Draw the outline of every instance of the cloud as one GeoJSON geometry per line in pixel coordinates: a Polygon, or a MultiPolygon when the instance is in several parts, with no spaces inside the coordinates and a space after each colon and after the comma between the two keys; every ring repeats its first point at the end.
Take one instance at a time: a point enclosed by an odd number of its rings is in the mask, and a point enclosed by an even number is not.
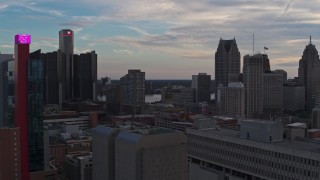
{"type": "Polygon", "coordinates": [[[77,54],[85,53],[93,51],[92,50],[87,48],[83,48],[75,47],[74,49],[74,53],[77,54]]]}
{"type": "Polygon", "coordinates": [[[7,4],[0,4],[0,10],[6,9],[8,6],[7,4]]]}
{"type": "Polygon", "coordinates": [[[59,23],[59,27],[60,26],[66,27],[64,26],[71,27],[82,27],[86,26],[84,22],[76,21],[69,21],[71,22],[67,22],[59,23]]]}
{"type": "Polygon", "coordinates": [[[130,26],[123,26],[134,31],[140,34],[141,35],[147,36],[151,36],[151,34],[150,34],[146,31],[142,29],[136,27],[130,26]]]}
{"type": "Polygon", "coordinates": [[[293,1],[294,0],[288,0],[287,4],[286,5],[282,14],[282,16],[286,15],[288,12],[293,1]]]}
{"type": "Polygon", "coordinates": [[[117,54],[124,54],[131,55],[134,53],[132,51],[125,49],[114,49],[113,52],[117,54]]]}
{"type": "MultiPolygon", "coordinates": [[[[68,6],[59,8],[47,5],[43,2],[51,1],[47,4],[58,4],[63,2],[57,2],[53,0],[25,0],[21,2],[34,14],[26,14],[25,16],[41,22],[46,19],[36,19],[36,16],[46,16],[57,20],[59,26],[72,28],[77,34],[77,43],[83,43],[87,47],[92,48],[96,47],[111,48],[111,52],[119,54],[128,54],[132,52],[147,53],[152,52],[189,60],[205,59],[209,62],[214,62],[214,54],[220,38],[227,39],[236,38],[242,56],[248,53],[252,53],[252,34],[255,33],[255,49],[263,51],[264,44],[270,49],[268,53],[271,60],[276,60],[274,66],[284,66],[292,61],[298,61],[302,54],[305,45],[309,43],[309,34],[314,37],[313,43],[317,45],[319,42],[320,8],[318,0],[301,1],[287,0],[273,0],[269,1],[249,0],[203,0],[199,1],[191,0],[123,0],[119,1],[105,0],[79,0],[73,8],[68,6]],[[133,32],[127,34],[128,29],[133,32]]],[[[18,5],[11,1],[7,0],[4,7],[8,9],[18,5]]],[[[76,51],[81,52],[88,49],[82,46],[76,51]]],[[[100,53],[105,55],[107,51],[100,53]]]]}
{"type": "MultiPolygon", "coordinates": [[[[60,10],[47,8],[38,4],[39,3],[32,1],[27,0],[23,1],[18,1],[20,2],[14,1],[4,1],[4,3],[2,4],[0,4],[0,10],[3,9],[10,9],[8,8],[15,9],[16,11],[16,7],[20,7],[26,9],[27,9],[36,13],[42,14],[46,14],[52,16],[61,17],[64,15],[63,11],[60,10]]],[[[40,1],[43,3],[45,3],[45,1],[40,1]]],[[[27,13],[26,15],[28,15],[27,13]]]]}
{"type": "Polygon", "coordinates": [[[13,45],[3,44],[1,45],[0,46],[2,48],[4,48],[13,49],[13,45]]]}
{"type": "Polygon", "coordinates": [[[24,6],[24,7],[29,9],[33,11],[38,13],[47,14],[55,16],[60,16],[60,17],[64,15],[64,13],[62,11],[50,9],[40,8],[42,7],[37,7],[31,4],[32,5],[28,5],[24,6]]]}
{"type": "Polygon", "coordinates": [[[299,65],[299,63],[297,62],[285,62],[287,63],[282,63],[276,64],[276,66],[285,67],[298,67],[299,65]]]}

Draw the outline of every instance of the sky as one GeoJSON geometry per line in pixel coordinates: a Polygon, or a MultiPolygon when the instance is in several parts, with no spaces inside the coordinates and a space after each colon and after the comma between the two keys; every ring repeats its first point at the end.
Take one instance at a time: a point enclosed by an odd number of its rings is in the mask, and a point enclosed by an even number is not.
{"type": "Polygon", "coordinates": [[[253,54],[253,33],[255,37],[255,53],[263,52],[264,46],[269,47],[268,53],[272,69],[285,69],[288,73],[288,77],[297,76],[298,62],[302,55],[304,48],[309,42],[309,36],[312,35],[312,43],[320,48],[320,0],[310,0],[306,1],[298,0],[67,0],[0,0],[0,53],[13,53],[14,49],[13,40],[14,34],[25,33],[31,34],[32,43],[30,49],[34,51],[40,48],[44,53],[58,50],[58,31],[67,28],[75,31],[75,53],[82,53],[95,50],[98,55],[98,77],[106,76],[117,79],[126,74],[128,69],[140,69],[146,73],[146,79],[191,79],[192,75],[204,72],[210,74],[214,80],[214,55],[220,39],[231,39],[235,38],[242,57],[247,54],[253,54]]]}

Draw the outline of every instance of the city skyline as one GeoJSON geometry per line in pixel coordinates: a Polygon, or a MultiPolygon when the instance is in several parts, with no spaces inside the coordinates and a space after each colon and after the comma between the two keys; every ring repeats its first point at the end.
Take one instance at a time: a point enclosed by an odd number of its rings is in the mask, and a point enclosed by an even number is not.
{"type": "Polygon", "coordinates": [[[114,79],[118,79],[130,69],[140,69],[146,72],[146,79],[191,79],[192,74],[204,72],[214,77],[214,55],[220,39],[236,39],[241,56],[241,67],[243,60],[243,56],[249,53],[252,54],[252,34],[255,33],[255,52],[263,52],[264,46],[269,48],[268,53],[272,69],[286,69],[290,78],[297,76],[299,63],[305,47],[309,42],[309,35],[313,36],[312,41],[315,46],[320,45],[318,28],[320,23],[317,0],[313,0],[308,3],[290,0],[263,2],[253,0],[241,2],[235,0],[225,1],[203,1],[199,2],[187,1],[171,1],[167,0],[157,1],[142,0],[138,1],[123,1],[119,2],[95,0],[87,1],[83,0],[77,1],[25,0],[16,1],[2,0],[0,4],[0,16],[3,22],[0,26],[0,53],[14,53],[13,38],[16,33],[30,33],[33,40],[29,51],[40,49],[44,52],[49,52],[57,50],[59,45],[58,31],[65,28],[71,28],[75,33],[75,53],[82,53],[96,50],[98,57],[98,77],[108,76],[114,79]]]}

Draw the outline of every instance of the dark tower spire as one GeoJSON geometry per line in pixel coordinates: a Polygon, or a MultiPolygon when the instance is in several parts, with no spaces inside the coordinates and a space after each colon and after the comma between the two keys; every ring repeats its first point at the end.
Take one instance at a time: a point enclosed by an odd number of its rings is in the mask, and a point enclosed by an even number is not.
{"type": "Polygon", "coordinates": [[[312,44],[311,37],[310,35],[310,44],[312,44]]]}

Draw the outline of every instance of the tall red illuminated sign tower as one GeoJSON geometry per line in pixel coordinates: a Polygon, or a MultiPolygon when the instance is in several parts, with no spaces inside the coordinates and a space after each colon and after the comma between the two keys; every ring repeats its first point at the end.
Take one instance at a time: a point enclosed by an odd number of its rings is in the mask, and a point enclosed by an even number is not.
{"type": "Polygon", "coordinates": [[[28,94],[27,90],[28,82],[28,69],[29,49],[29,45],[31,41],[30,35],[26,34],[19,34],[15,36],[15,68],[14,72],[15,88],[15,125],[20,128],[20,144],[21,150],[20,148],[21,156],[21,179],[26,180],[30,180],[29,173],[29,158],[28,135],[28,94]]]}

